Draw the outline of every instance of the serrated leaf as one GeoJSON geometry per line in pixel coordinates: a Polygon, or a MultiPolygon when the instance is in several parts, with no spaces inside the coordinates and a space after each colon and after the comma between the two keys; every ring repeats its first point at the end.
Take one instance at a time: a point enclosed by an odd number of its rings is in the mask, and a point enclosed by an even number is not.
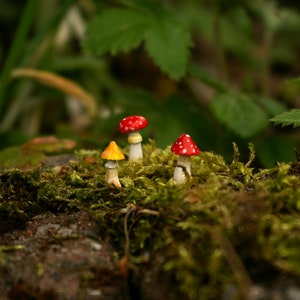
{"type": "Polygon", "coordinates": [[[177,79],[184,75],[187,67],[187,63],[191,41],[190,35],[187,29],[175,19],[173,15],[166,11],[158,9],[153,11],[128,9],[111,9],[106,11],[95,19],[89,26],[83,44],[84,48],[98,54],[103,54],[107,52],[115,54],[121,51],[127,52],[138,46],[144,39],[147,51],[157,65],[172,78],[177,79]]]}
{"type": "Polygon", "coordinates": [[[263,109],[259,106],[250,98],[245,95],[239,94],[235,95],[231,94],[226,94],[222,93],[217,95],[212,102],[211,108],[215,116],[220,122],[225,124],[227,127],[238,135],[244,138],[250,137],[267,127],[268,123],[267,115],[263,109]]]}
{"type": "Polygon", "coordinates": [[[163,15],[155,21],[146,33],[146,42],[145,46],[150,55],[158,66],[171,77],[175,79],[178,79],[184,75],[186,71],[191,40],[189,32],[176,20],[168,15],[163,15]]]}
{"type": "Polygon", "coordinates": [[[291,125],[293,125],[294,128],[300,126],[300,109],[293,109],[291,110],[275,116],[275,117],[270,120],[276,124],[274,125],[280,125],[283,127],[291,125]]]}
{"type": "Polygon", "coordinates": [[[140,11],[129,9],[111,9],[104,12],[104,13],[98,16],[89,24],[86,35],[83,41],[84,48],[98,54],[103,54],[107,52],[114,54],[121,51],[127,52],[138,46],[144,38],[146,30],[149,28],[150,18],[147,14],[140,11]]]}
{"type": "Polygon", "coordinates": [[[86,35],[83,41],[83,47],[88,50],[100,55],[108,52],[115,54],[122,51],[127,52],[138,46],[144,39],[146,49],[155,62],[161,69],[164,72],[174,79],[178,79],[184,75],[186,71],[190,45],[191,41],[190,32],[168,11],[160,8],[150,9],[146,10],[145,6],[143,10],[127,9],[111,9],[106,11],[95,19],[91,23],[88,27],[86,35]]]}

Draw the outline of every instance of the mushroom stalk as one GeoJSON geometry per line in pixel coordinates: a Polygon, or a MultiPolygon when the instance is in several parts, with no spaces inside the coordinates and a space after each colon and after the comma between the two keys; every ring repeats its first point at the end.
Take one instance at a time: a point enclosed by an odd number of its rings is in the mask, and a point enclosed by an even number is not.
{"type": "Polygon", "coordinates": [[[139,132],[131,132],[133,133],[129,133],[128,140],[129,145],[130,143],[129,154],[129,158],[128,156],[129,161],[136,161],[134,162],[142,161],[143,157],[142,147],[141,143],[142,141],[142,137],[139,132]]]}
{"type": "Polygon", "coordinates": [[[119,180],[118,173],[118,163],[115,161],[111,161],[110,159],[105,165],[106,170],[105,181],[110,184],[113,184],[115,187],[120,188],[122,187],[119,180]]]}
{"type": "Polygon", "coordinates": [[[180,156],[177,161],[176,168],[175,166],[174,172],[174,176],[173,176],[175,184],[182,184],[186,182],[187,178],[190,178],[191,176],[191,161],[190,157],[186,156],[180,156]]]}

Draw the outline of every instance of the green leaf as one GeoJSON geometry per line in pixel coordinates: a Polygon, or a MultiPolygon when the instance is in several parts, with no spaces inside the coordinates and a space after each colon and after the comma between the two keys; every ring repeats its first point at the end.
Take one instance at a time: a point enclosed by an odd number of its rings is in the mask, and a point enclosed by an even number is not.
{"type": "Polygon", "coordinates": [[[199,66],[193,64],[189,64],[188,69],[188,75],[198,80],[216,90],[220,92],[226,92],[227,90],[226,86],[215,78],[212,74],[208,73],[210,72],[199,66]]]}
{"type": "Polygon", "coordinates": [[[88,50],[100,55],[109,52],[115,54],[121,51],[127,52],[138,46],[142,41],[145,35],[146,30],[149,28],[151,18],[145,12],[129,9],[111,9],[104,12],[104,13],[98,16],[89,24],[86,35],[83,41],[83,47],[88,50]]]}
{"type": "Polygon", "coordinates": [[[287,106],[283,103],[275,99],[263,96],[256,96],[256,99],[257,103],[261,104],[268,114],[272,117],[283,112],[287,110],[287,106]]]}
{"type": "Polygon", "coordinates": [[[252,136],[256,134],[266,128],[268,124],[268,120],[267,115],[263,109],[259,106],[250,98],[245,95],[241,94],[235,94],[237,95],[230,94],[220,93],[222,94],[217,94],[211,104],[211,108],[215,116],[220,122],[225,124],[228,128],[238,135],[243,138],[247,138],[252,136]]]}
{"type": "Polygon", "coordinates": [[[275,167],[277,162],[289,162],[295,160],[295,154],[293,150],[294,146],[290,138],[285,137],[287,136],[276,134],[278,135],[272,136],[266,136],[258,142],[255,146],[257,150],[257,156],[259,159],[261,164],[266,168],[271,168],[275,167]]]}
{"type": "Polygon", "coordinates": [[[175,79],[178,79],[184,75],[186,71],[189,53],[189,48],[191,44],[191,38],[187,29],[174,18],[170,15],[167,14],[161,15],[152,24],[151,28],[147,31],[146,38],[146,42],[145,46],[150,55],[158,66],[171,77],[175,79]]]}
{"type": "Polygon", "coordinates": [[[152,113],[148,114],[149,118],[149,123],[156,125],[148,127],[152,127],[150,133],[157,143],[158,147],[164,148],[169,145],[172,145],[174,142],[181,134],[186,133],[190,134],[195,142],[200,148],[200,150],[211,149],[212,145],[215,145],[215,126],[212,125],[211,118],[206,112],[208,111],[195,109],[193,105],[188,104],[181,94],[173,94],[154,108],[156,110],[156,114],[152,113]]]}
{"type": "Polygon", "coordinates": [[[270,120],[276,124],[274,125],[280,125],[283,127],[291,125],[293,125],[294,128],[300,126],[300,109],[293,109],[291,110],[275,116],[275,117],[270,120]]]}
{"type": "Polygon", "coordinates": [[[127,52],[138,46],[144,40],[146,49],[156,64],[164,72],[174,79],[178,79],[184,75],[186,71],[189,52],[189,48],[191,44],[191,39],[189,31],[177,20],[171,12],[160,7],[153,9],[144,7],[142,10],[134,9],[112,9],[104,11],[104,13],[94,19],[88,27],[86,35],[83,41],[83,46],[85,49],[100,55],[108,52],[115,54],[122,51],[127,52]]]}

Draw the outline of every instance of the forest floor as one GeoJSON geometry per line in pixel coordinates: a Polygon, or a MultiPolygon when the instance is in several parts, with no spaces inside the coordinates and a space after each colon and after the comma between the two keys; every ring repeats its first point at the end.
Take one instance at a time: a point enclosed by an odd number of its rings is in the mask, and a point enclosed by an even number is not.
{"type": "Polygon", "coordinates": [[[0,299],[68,300],[75,299],[138,299],[145,300],[176,299],[202,299],[297,300],[300,295],[300,161],[276,165],[274,169],[256,171],[251,166],[255,156],[254,149],[250,146],[249,162],[239,162],[238,148],[235,144],[232,163],[226,163],[221,156],[207,151],[192,159],[192,177],[183,185],[175,185],[172,179],[175,157],[169,148],[159,150],[152,141],[144,146],[144,165],[125,161],[119,164],[120,190],[105,183],[104,162],[97,151],[80,150],[75,153],[55,155],[39,155],[34,151],[19,159],[19,166],[3,166],[0,173],[0,299]]]}

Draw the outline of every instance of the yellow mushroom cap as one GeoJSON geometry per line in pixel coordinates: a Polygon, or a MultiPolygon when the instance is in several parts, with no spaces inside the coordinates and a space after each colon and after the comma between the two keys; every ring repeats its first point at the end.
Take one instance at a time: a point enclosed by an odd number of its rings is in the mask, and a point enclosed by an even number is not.
{"type": "Polygon", "coordinates": [[[101,158],[109,160],[121,160],[125,159],[124,155],[123,154],[118,146],[115,141],[111,141],[105,150],[102,152],[101,157],[101,158]]]}

